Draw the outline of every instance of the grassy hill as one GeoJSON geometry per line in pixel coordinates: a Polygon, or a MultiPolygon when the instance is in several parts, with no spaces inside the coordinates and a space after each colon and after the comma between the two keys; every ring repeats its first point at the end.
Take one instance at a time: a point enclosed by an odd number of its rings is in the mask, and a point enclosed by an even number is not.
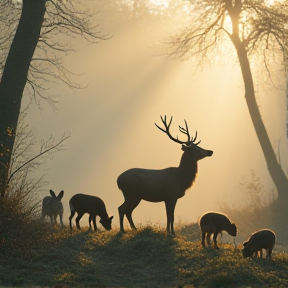
{"type": "Polygon", "coordinates": [[[81,231],[62,229],[45,224],[45,229],[36,227],[12,234],[0,243],[0,287],[19,286],[61,287],[65,284],[69,287],[137,287],[153,288],[162,287],[288,287],[288,254],[280,251],[273,252],[273,259],[244,259],[241,253],[242,245],[235,246],[227,243],[220,243],[221,250],[203,249],[200,243],[200,227],[196,224],[178,227],[175,237],[166,234],[165,230],[150,226],[144,227],[135,232],[131,231],[121,235],[117,230],[97,232],[89,231],[85,228],[81,231]]]}

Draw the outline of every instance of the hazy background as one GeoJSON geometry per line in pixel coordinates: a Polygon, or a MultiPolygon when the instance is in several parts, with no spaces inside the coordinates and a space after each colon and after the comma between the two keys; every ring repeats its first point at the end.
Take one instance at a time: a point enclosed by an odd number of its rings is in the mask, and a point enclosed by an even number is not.
{"type": "MultiPolygon", "coordinates": [[[[177,130],[178,124],[183,125],[186,118],[191,134],[198,130],[198,139],[202,140],[200,146],[214,151],[214,156],[198,161],[198,175],[193,187],[187,191],[185,196],[178,200],[175,212],[176,224],[180,222],[195,222],[200,215],[211,210],[219,210],[219,204],[246,205],[238,185],[245,177],[249,179],[251,169],[255,170],[267,190],[273,189],[272,181],[267,170],[262,151],[255,134],[245,101],[243,85],[239,67],[235,59],[213,60],[208,67],[197,72],[191,61],[168,60],[161,54],[163,43],[184,23],[185,11],[182,7],[174,8],[165,14],[165,7],[169,1],[151,1],[152,9],[141,14],[132,10],[133,1],[118,1],[121,11],[108,4],[114,1],[86,2],[99,11],[94,23],[100,23],[99,29],[104,33],[109,32],[113,37],[96,45],[86,47],[64,59],[67,67],[80,74],[76,80],[88,88],[81,90],[72,90],[61,85],[51,85],[51,93],[60,101],[56,112],[42,101],[42,110],[32,104],[26,121],[36,130],[39,140],[48,139],[51,134],[59,139],[65,131],[71,132],[71,137],[65,143],[65,150],[46,158],[42,173],[47,173],[48,187],[39,197],[49,195],[49,188],[58,193],[63,189],[65,193],[63,200],[65,215],[65,223],[68,223],[69,211],[68,201],[75,193],[84,193],[99,196],[105,202],[109,214],[114,216],[113,225],[119,226],[118,208],[123,202],[123,196],[116,183],[117,177],[126,170],[133,167],[159,169],[178,165],[182,154],[181,145],[171,141],[167,136],[155,127],[154,122],[161,124],[160,115],[173,116],[172,134],[181,136],[177,130]]],[[[256,78],[257,98],[266,127],[275,150],[278,151],[278,143],[280,139],[280,151],[282,166],[287,170],[286,116],[286,104],[285,91],[277,90],[264,84],[266,79],[256,78]]],[[[136,223],[166,224],[166,217],[164,203],[151,203],[142,201],[134,211],[133,215],[136,223]]],[[[87,225],[88,214],[81,221],[82,227],[87,225]]]]}

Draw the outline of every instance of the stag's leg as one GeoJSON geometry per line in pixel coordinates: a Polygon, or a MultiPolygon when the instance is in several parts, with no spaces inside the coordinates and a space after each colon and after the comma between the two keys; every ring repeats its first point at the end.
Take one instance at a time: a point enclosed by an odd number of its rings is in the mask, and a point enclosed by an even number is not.
{"type": "Polygon", "coordinates": [[[125,214],[129,222],[131,229],[136,230],[137,230],[135,225],[134,224],[132,217],[132,213],[135,208],[137,207],[141,200],[142,199],[133,199],[133,200],[129,202],[128,206],[127,206],[125,214]]]}
{"type": "Polygon", "coordinates": [[[175,207],[177,200],[171,200],[169,201],[165,201],[166,210],[167,220],[167,233],[171,233],[170,232],[174,235],[175,235],[174,226],[174,213],[175,207]]]}
{"type": "Polygon", "coordinates": [[[173,206],[172,205],[171,218],[171,230],[173,235],[175,235],[174,226],[174,214],[175,208],[177,201],[177,200],[172,204],[173,206]]]}
{"type": "Polygon", "coordinates": [[[80,230],[81,230],[79,220],[80,222],[80,220],[84,214],[78,214],[78,216],[76,218],[76,227],[80,230]]]}
{"type": "Polygon", "coordinates": [[[75,215],[75,211],[71,211],[71,214],[69,218],[70,229],[72,229],[72,219],[74,216],[75,215]]]}
{"type": "Polygon", "coordinates": [[[126,210],[128,206],[129,202],[125,199],[124,203],[120,206],[118,208],[119,215],[120,225],[120,231],[123,232],[124,232],[124,228],[123,223],[124,215],[126,212],[126,210]]]}

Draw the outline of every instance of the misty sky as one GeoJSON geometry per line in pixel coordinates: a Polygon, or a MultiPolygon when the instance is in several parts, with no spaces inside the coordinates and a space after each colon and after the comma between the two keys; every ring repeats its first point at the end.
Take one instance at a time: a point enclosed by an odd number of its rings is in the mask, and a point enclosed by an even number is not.
{"type": "MultiPolygon", "coordinates": [[[[69,210],[68,201],[75,193],[84,193],[99,196],[105,202],[109,214],[114,216],[113,224],[119,226],[118,208],[123,202],[123,196],[116,183],[117,177],[126,170],[133,167],[159,169],[178,165],[182,154],[181,145],[173,142],[163,133],[155,127],[154,122],[161,124],[160,115],[173,116],[171,132],[180,136],[177,127],[187,121],[192,135],[197,129],[202,148],[214,150],[213,156],[199,161],[198,166],[199,172],[195,183],[177,203],[175,213],[176,226],[179,222],[194,222],[204,213],[211,210],[219,210],[219,204],[224,203],[235,205],[244,200],[240,193],[239,184],[244,177],[249,178],[251,169],[255,170],[267,190],[274,188],[266,168],[262,152],[253,128],[245,101],[242,79],[239,68],[235,59],[216,60],[206,67],[196,73],[192,61],[167,60],[164,56],[164,43],[175,31],[175,27],[180,27],[184,12],[180,10],[165,16],[165,1],[158,1],[159,16],[155,7],[152,14],[144,13],[140,15],[128,14],[129,9],[116,13],[114,8],[110,8],[101,2],[99,13],[95,19],[103,32],[109,32],[113,37],[96,45],[87,46],[65,59],[66,65],[81,75],[77,80],[88,87],[82,90],[73,90],[60,85],[51,86],[51,93],[60,101],[56,112],[42,101],[42,110],[31,104],[27,120],[32,128],[36,130],[39,140],[49,138],[50,134],[58,138],[66,131],[71,132],[71,136],[65,143],[65,150],[50,157],[42,169],[47,169],[47,180],[49,184],[41,197],[49,195],[49,188],[56,192],[65,191],[63,201],[65,213],[64,222],[68,222],[69,210]]],[[[265,80],[260,77],[256,80],[257,100],[275,152],[280,139],[281,161],[286,170],[287,149],[285,125],[286,117],[285,91],[277,90],[264,84],[265,80]]],[[[142,223],[166,224],[166,217],[164,203],[150,203],[142,201],[133,213],[135,225],[142,223]]],[[[86,227],[89,215],[82,217],[81,225],[86,227]]]]}

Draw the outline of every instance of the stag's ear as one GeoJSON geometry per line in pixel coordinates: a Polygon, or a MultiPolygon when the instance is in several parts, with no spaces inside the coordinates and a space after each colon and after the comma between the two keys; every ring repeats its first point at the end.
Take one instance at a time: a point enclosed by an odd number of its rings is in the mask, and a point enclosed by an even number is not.
{"type": "Polygon", "coordinates": [[[64,190],[62,190],[58,195],[57,197],[60,201],[64,195],[64,190]]]}
{"type": "Polygon", "coordinates": [[[114,216],[112,216],[108,219],[110,219],[111,222],[114,216]]]}
{"type": "Polygon", "coordinates": [[[57,198],[54,192],[55,191],[50,190],[50,193],[53,198],[57,198]]]}

